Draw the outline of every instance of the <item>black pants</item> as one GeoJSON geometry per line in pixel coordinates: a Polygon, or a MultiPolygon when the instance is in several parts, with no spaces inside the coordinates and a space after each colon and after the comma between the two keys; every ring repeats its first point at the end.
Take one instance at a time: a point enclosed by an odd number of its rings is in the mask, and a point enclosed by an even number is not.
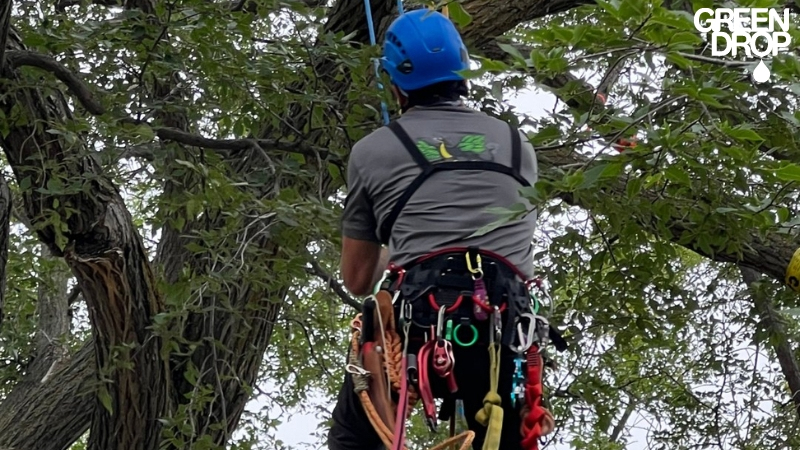
{"type": "MultiPolygon", "coordinates": [[[[470,430],[474,431],[476,435],[472,445],[475,450],[481,450],[485,438],[486,428],[475,421],[476,412],[483,407],[483,399],[489,389],[489,351],[487,345],[479,342],[470,347],[453,346],[455,362],[455,373],[459,390],[453,397],[463,399],[465,416],[470,430]]],[[[369,421],[357,395],[354,391],[352,376],[347,372],[332,417],[333,423],[328,435],[328,449],[333,450],[383,450],[384,446],[369,421]]],[[[502,435],[500,448],[504,450],[521,450],[520,413],[522,402],[518,401],[516,407],[512,409],[510,396],[516,354],[504,346],[501,353],[501,365],[498,392],[502,399],[503,417],[502,435]]],[[[431,384],[434,395],[438,398],[447,398],[446,382],[430,370],[431,384]]],[[[419,342],[409,342],[409,352],[413,352],[421,346],[419,342]]],[[[420,401],[415,409],[413,414],[423,414],[420,401]]]]}

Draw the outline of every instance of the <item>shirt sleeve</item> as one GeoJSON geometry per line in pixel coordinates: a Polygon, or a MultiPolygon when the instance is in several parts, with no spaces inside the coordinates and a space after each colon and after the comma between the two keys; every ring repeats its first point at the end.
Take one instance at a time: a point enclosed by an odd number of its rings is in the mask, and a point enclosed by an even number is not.
{"type": "Polygon", "coordinates": [[[349,160],[347,173],[348,183],[348,192],[345,202],[342,224],[342,232],[343,236],[354,239],[380,243],[377,234],[377,223],[373,207],[373,202],[370,196],[366,179],[362,176],[355,151],[353,151],[349,160]]]}

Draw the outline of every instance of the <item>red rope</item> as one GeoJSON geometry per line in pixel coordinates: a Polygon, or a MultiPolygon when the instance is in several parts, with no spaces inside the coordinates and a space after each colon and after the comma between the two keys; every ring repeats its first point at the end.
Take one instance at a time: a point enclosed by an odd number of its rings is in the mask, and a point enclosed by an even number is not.
{"type": "Polygon", "coordinates": [[[538,346],[534,345],[528,350],[527,359],[527,378],[525,390],[525,398],[527,413],[523,419],[522,430],[523,439],[521,444],[524,450],[538,450],[538,442],[541,437],[549,432],[553,428],[547,422],[552,420],[552,416],[542,405],[543,390],[542,379],[543,361],[538,346]]]}

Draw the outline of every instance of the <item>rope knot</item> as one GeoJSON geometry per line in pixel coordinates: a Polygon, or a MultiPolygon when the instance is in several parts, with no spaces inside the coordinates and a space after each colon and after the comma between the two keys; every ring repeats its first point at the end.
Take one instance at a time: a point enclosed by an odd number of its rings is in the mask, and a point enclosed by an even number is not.
{"type": "Polygon", "coordinates": [[[493,414],[499,410],[502,414],[502,408],[500,408],[502,400],[498,394],[494,392],[490,392],[483,398],[483,408],[478,411],[476,415],[476,421],[484,426],[488,426],[489,422],[493,414]]]}

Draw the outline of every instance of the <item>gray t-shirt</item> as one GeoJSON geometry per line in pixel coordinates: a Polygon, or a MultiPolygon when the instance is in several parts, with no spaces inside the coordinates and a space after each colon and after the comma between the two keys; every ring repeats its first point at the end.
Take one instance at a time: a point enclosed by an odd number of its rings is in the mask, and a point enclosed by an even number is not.
{"type": "MultiPolygon", "coordinates": [[[[532,241],[537,219],[535,210],[520,220],[512,222],[481,236],[469,237],[482,227],[497,220],[499,216],[486,210],[498,207],[507,208],[518,202],[530,206],[519,194],[520,183],[509,175],[486,171],[448,170],[432,174],[411,197],[396,221],[389,242],[390,260],[403,266],[428,253],[445,248],[475,246],[504,256],[528,276],[532,276],[532,241]]],[[[421,170],[391,130],[384,126],[357,142],[352,149],[348,165],[348,191],[342,224],[343,234],[348,238],[379,242],[379,229],[404,191],[421,170]]],[[[467,108],[458,102],[410,109],[399,118],[398,122],[429,161],[456,160],[485,160],[511,167],[511,132],[508,124],[484,113],[467,108]]],[[[520,174],[533,185],[539,178],[534,148],[521,133],[522,151],[520,174]]]]}

